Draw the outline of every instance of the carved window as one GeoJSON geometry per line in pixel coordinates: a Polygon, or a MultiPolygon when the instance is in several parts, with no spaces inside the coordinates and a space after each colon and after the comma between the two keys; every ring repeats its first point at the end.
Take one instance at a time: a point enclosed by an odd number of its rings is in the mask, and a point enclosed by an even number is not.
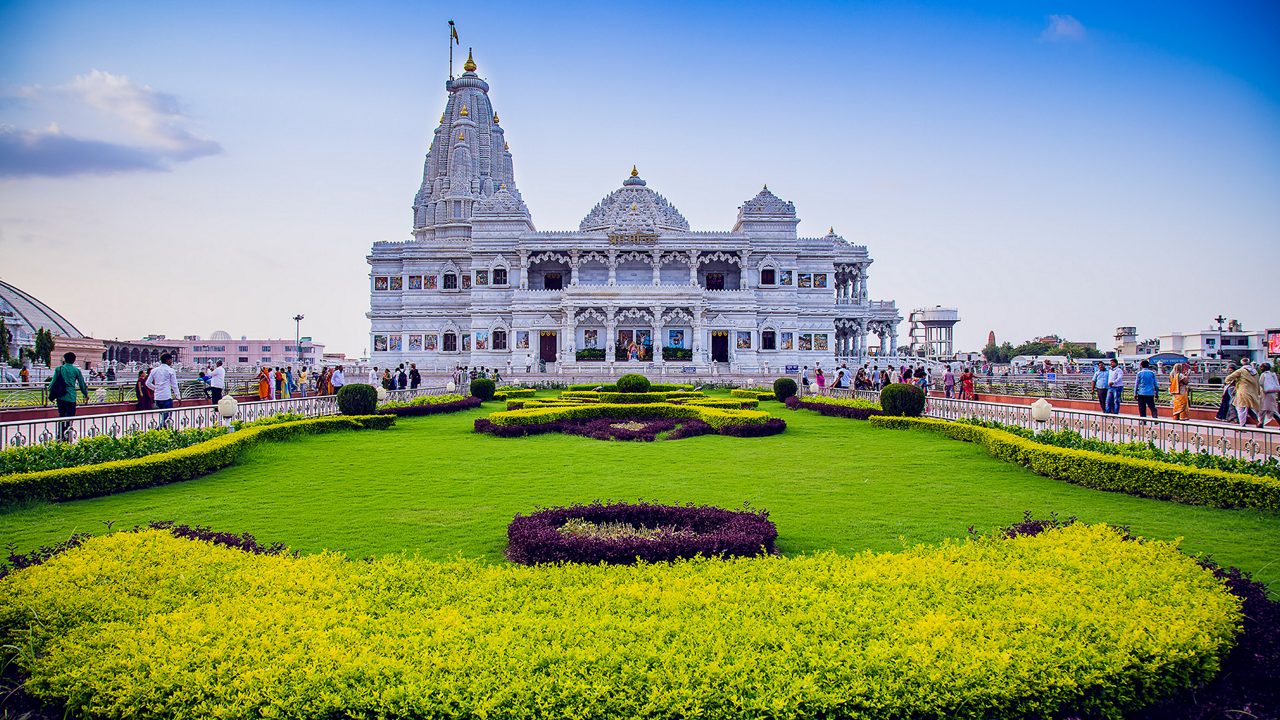
{"type": "Polygon", "coordinates": [[[706,289],[711,290],[723,290],[725,286],[725,277],[723,273],[713,272],[706,273],[706,289]]]}
{"type": "Polygon", "coordinates": [[[448,290],[454,290],[458,289],[458,276],[454,273],[445,273],[443,276],[443,289],[448,290]]]}
{"type": "Polygon", "coordinates": [[[495,268],[493,271],[492,284],[498,286],[504,286],[508,284],[508,274],[506,268],[495,268]]]}
{"type": "Polygon", "coordinates": [[[544,289],[549,290],[561,290],[563,287],[562,273],[546,273],[544,276],[544,289]]]}
{"type": "Polygon", "coordinates": [[[460,219],[462,216],[462,201],[458,200],[452,201],[452,218],[456,219],[460,219]]]}
{"type": "Polygon", "coordinates": [[[507,350],[507,333],[503,330],[494,330],[492,334],[492,340],[493,350],[498,351],[503,351],[507,350]]]}
{"type": "Polygon", "coordinates": [[[772,268],[765,268],[760,270],[760,285],[765,286],[772,286],[776,284],[776,271],[772,268]]]}
{"type": "Polygon", "coordinates": [[[444,352],[457,352],[457,334],[450,332],[443,333],[443,340],[442,347],[444,352]]]}
{"type": "Polygon", "coordinates": [[[761,350],[777,350],[777,333],[772,330],[764,330],[761,334],[761,350]]]}

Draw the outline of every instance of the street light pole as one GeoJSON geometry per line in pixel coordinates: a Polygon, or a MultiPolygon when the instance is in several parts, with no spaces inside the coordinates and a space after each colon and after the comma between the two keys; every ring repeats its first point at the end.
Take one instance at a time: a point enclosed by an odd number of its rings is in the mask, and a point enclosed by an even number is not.
{"type": "Polygon", "coordinates": [[[300,329],[300,322],[304,319],[304,315],[298,314],[292,318],[295,322],[295,362],[301,367],[300,329]]]}

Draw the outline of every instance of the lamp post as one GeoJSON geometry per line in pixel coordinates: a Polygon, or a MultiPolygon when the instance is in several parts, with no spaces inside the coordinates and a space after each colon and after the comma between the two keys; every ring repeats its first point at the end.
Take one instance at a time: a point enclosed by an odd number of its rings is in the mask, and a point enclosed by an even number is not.
{"type": "Polygon", "coordinates": [[[1037,432],[1043,431],[1045,423],[1051,419],[1053,410],[1053,406],[1045,398],[1041,398],[1031,404],[1031,415],[1037,426],[1037,432]]]}
{"type": "Polygon", "coordinates": [[[300,322],[306,317],[300,313],[292,317],[295,322],[295,363],[301,365],[300,331],[300,322]]]}

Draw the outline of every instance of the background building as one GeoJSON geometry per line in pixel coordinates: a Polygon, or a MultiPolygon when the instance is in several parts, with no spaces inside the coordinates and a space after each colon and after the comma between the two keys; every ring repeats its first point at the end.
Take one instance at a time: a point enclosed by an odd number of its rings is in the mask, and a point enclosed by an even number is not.
{"type": "Polygon", "coordinates": [[[96,369],[105,347],[101,341],[85,336],[66,318],[38,299],[10,284],[0,281],[0,313],[11,336],[9,352],[12,357],[17,357],[20,349],[30,350],[34,348],[36,330],[43,329],[51,330],[54,340],[54,348],[51,355],[53,365],[61,364],[61,355],[67,352],[75,352],[78,366],[87,369],[96,369]]]}
{"type": "Polygon", "coordinates": [[[320,366],[325,346],[314,342],[305,335],[297,345],[293,339],[250,339],[243,336],[235,340],[227,331],[215,331],[207,340],[197,335],[186,335],[181,340],[169,339],[162,335],[148,335],[142,342],[176,348],[180,358],[180,366],[190,369],[200,368],[221,361],[228,370],[241,371],[252,371],[264,365],[277,366],[320,366]]]}
{"type": "Polygon", "coordinates": [[[1189,358],[1236,360],[1247,358],[1257,362],[1265,360],[1268,355],[1267,330],[1245,330],[1240,322],[1219,317],[1217,328],[1188,332],[1173,332],[1161,336],[1159,351],[1163,353],[1176,353],[1189,358]]]}

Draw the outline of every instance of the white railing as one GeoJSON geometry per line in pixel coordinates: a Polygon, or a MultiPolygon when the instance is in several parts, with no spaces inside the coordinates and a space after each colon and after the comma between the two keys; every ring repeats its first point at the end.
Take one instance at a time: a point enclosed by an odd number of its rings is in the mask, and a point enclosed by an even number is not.
{"type": "MultiPolygon", "coordinates": [[[[1280,460],[1280,429],[1242,428],[1234,425],[1189,421],[1165,420],[1097,412],[1054,409],[1048,422],[1038,423],[1033,419],[1030,405],[1021,405],[929,397],[924,414],[928,417],[949,420],[972,419],[1017,426],[1034,430],[1072,431],[1087,439],[1119,444],[1136,443],[1150,444],[1165,452],[1201,452],[1252,461],[1280,460]]],[[[851,396],[878,402],[880,393],[872,391],[832,390],[828,394],[843,397],[851,396]]]]}

